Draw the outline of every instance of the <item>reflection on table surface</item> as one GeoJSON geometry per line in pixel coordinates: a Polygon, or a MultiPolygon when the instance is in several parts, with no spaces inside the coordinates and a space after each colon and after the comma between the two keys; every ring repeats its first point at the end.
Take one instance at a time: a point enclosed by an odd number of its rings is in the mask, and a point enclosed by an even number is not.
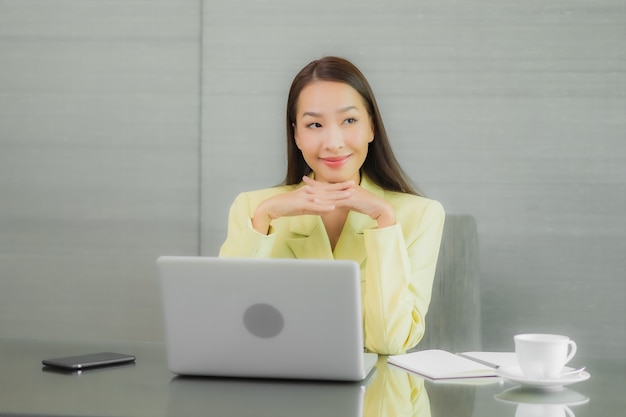
{"type": "Polygon", "coordinates": [[[434,382],[386,363],[386,357],[379,358],[375,372],[359,383],[218,378],[177,377],[166,370],[165,345],[153,343],[85,342],[0,339],[0,415],[23,414],[34,415],[163,416],[253,416],[394,416],[435,417],[454,416],[579,417],[605,415],[622,415],[626,405],[626,361],[622,358],[575,358],[579,366],[586,365],[592,379],[564,388],[541,391],[523,388],[507,381],[493,379],[482,385],[434,382]],[[133,354],[138,358],[134,366],[107,368],[79,373],[61,373],[43,369],[41,359],[107,350],[133,354]]]}
{"type": "Polygon", "coordinates": [[[169,384],[168,414],[172,416],[197,416],[210,409],[211,415],[220,416],[232,415],[241,416],[351,416],[355,417],[368,416],[409,416],[430,417],[430,410],[423,379],[415,375],[388,367],[385,358],[380,358],[376,368],[363,382],[330,382],[216,378],[174,377],[169,384]]]}
{"type": "Polygon", "coordinates": [[[524,387],[516,387],[506,390],[496,395],[496,399],[516,406],[515,417],[561,417],[568,416],[572,417],[575,415],[572,409],[575,406],[585,404],[589,401],[589,397],[573,390],[566,388],[551,390],[543,390],[531,389],[524,387]]]}

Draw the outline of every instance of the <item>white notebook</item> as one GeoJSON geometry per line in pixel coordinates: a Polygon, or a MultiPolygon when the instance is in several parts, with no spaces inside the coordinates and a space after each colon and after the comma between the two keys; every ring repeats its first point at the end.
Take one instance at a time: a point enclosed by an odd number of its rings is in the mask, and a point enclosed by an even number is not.
{"type": "Polygon", "coordinates": [[[444,350],[433,349],[421,351],[413,352],[401,355],[390,356],[387,362],[394,365],[419,374],[434,380],[443,379],[475,378],[484,377],[497,377],[496,369],[500,366],[506,366],[514,361],[516,362],[514,353],[504,352],[468,352],[461,354],[455,354],[444,350]]]}

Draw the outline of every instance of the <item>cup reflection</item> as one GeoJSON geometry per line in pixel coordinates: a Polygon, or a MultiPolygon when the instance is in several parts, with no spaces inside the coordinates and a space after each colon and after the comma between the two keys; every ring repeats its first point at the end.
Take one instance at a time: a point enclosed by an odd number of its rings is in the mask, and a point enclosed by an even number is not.
{"type": "Polygon", "coordinates": [[[518,404],[515,416],[518,417],[575,417],[570,408],[564,405],[535,404],[518,404]]]}
{"type": "Polygon", "coordinates": [[[589,402],[589,397],[570,389],[564,388],[553,390],[543,390],[521,387],[515,387],[496,395],[496,399],[503,402],[516,405],[515,417],[575,417],[572,407],[589,402]]]}

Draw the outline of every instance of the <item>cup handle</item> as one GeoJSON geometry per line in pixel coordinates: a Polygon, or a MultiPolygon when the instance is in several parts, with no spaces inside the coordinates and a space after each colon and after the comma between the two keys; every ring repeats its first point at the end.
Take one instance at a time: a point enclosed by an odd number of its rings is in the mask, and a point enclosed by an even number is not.
{"type": "Polygon", "coordinates": [[[566,359],[565,364],[566,364],[573,358],[577,351],[577,347],[576,343],[572,340],[570,340],[569,339],[568,344],[570,348],[570,351],[566,359]]]}
{"type": "Polygon", "coordinates": [[[564,405],[563,408],[568,417],[575,417],[574,413],[572,411],[569,407],[564,405]]]}

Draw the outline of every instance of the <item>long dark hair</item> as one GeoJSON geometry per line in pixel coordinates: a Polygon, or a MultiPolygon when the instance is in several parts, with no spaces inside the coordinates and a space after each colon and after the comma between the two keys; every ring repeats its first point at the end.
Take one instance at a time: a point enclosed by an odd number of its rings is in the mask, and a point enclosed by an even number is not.
{"type": "Polygon", "coordinates": [[[331,81],[344,83],[355,89],[363,99],[374,126],[374,139],[369,145],[368,154],[360,171],[365,174],[375,183],[386,190],[402,192],[416,195],[420,195],[413,187],[398,162],[391,148],[373,92],[368,82],[359,69],[347,60],[339,57],[328,56],[311,62],[302,69],[293,80],[288,96],[286,116],[287,148],[288,164],[284,184],[291,185],[300,183],[303,176],[308,175],[312,170],[306,163],[301,152],[295,143],[294,127],[296,122],[297,102],[301,91],[310,84],[316,81],[331,81]]]}

